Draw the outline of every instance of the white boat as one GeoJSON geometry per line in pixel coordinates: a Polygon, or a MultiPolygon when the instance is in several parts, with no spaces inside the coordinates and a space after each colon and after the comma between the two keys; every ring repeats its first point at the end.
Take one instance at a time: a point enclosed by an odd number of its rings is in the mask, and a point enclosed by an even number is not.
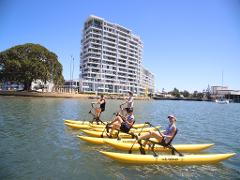
{"type": "Polygon", "coordinates": [[[229,104],[229,100],[225,99],[216,99],[215,102],[219,104],[229,104]]]}
{"type": "MultiPolygon", "coordinates": [[[[215,100],[216,103],[221,104],[229,104],[230,101],[227,99],[225,99],[224,95],[222,95],[218,97],[219,98],[215,100]]],[[[223,86],[223,70],[222,72],[222,88],[223,86]]]]}

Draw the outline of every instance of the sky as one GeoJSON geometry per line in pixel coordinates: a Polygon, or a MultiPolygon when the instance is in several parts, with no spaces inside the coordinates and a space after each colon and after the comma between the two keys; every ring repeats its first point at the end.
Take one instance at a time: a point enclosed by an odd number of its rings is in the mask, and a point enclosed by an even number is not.
{"type": "Polygon", "coordinates": [[[36,43],[44,46],[51,51],[57,54],[60,62],[63,66],[63,75],[66,80],[70,79],[70,64],[72,60],[71,55],[74,59],[74,71],[73,75],[74,79],[78,79],[79,75],[80,51],[81,45],[80,41],[84,22],[91,15],[95,15],[101,17],[110,22],[118,24],[132,30],[132,33],[138,35],[144,43],[143,54],[143,65],[155,75],[155,86],[156,90],[163,90],[170,91],[176,88],[193,92],[194,90],[201,91],[212,85],[226,85],[231,89],[240,90],[240,0],[170,0],[166,1],[162,0],[93,0],[89,1],[85,0],[16,0],[0,0],[0,52],[16,45],[28,43],[36,43]]]}

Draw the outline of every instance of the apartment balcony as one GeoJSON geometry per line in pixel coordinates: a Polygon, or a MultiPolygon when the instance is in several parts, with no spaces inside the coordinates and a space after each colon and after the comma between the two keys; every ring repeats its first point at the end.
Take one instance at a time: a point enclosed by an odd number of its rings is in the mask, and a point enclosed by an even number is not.
{"type": "Polygon", "coordinates": [[[126,33],[120,30],[117,30],[119,37],[126,38],[130,38],[131,36],[131,34],[126,33]]]}
{"type": "Polygon", "coordinates": [[[138,67],[138,64],[136,63],[131,62],[133,61],[128,61],[128,65],[132,67],[138,67]]]}
{"type": "Polygon", "coordinates": [[[110,48],[112,49],[109,48],[105,48],[107,47],[103,48],[103,51],[107,52],[104,54],[111,53],[117,55],[117,50],[115,49],[110,48]]]}
{"type": "Polygon", "coordinates": [[[93,45],[100,46],[100,49],[102,45],[101,41],[97,42],[96,42],[92,40],[91,42],[90,40],[90,45],[93,45]]]}
{"type": "Polygon", "coordinates": [[[124,62],[118,61],[117,64],[121,67],[122,66],[123,68],[123,65],[126,69],[126,62],[124,62]]]}
{"type": "Polygon", "coordinates": [[[106,59],[104,57],[102,63],[105,65],[107,65],[112,66],[110,65],[116,66],[116,60],[110,59],[106,59]]]}
{"type": "Polygon", "coordinates": [[[118,42],[118,46],[126,47],[127,48],[129,46],[127,45],[129,44],[125,43],[118,42]]]}
{"type": "Polygon", "coordinates": [[[127,78],[127,73],[124,71],[118,70],[117,73],[118,76],[121,77],[127,78]]]}
{"type": "Polygon", "coordinates": [[[117,47],[124,48],[122,49],[127,50],[127,45],[125,45],[118,43],[117,45],[119,46],[117,47]]]}
{"type": "Polygon", "coordinates": [[[128,43],[127,39],[125,40],[123,40],[119,38],[118,41],[118,43],[126,46],[128,45],[128,43]]]}
{"type": "Polygon", "coordinates": [[[102,32],[102,26],[92,26],[94,25],[90,26],[90,29],[92,29],[102,32]]]}
{"type": "Polygon", "coordinates": [[[127,69],[125,68],[123,68],[119,67],[118,69],[118,73],[119,72],[126,74],[127,73],[127,69]]]}
{"type": "Polygon", "coordinates": [[[132,73],[128,72],[127,75],[128,73],[128,77],[133,78],[137,78],[137,74],[136,73],[132,73]]]}
{"type": "Polygon", "coordinates": [[[102,69],[107,70],[113,71],[114,73],[112,74],[116,74],[116,65],[110,62],[111,63],[107,62],[103,62],[102,65],[103,66],[102,69]],[[106,68],[107,67],[109,68],[106,68]]]}
{"type": "Polygon", "coordinates": [[[98,56],[101,57],[102,53],[98,51],[99,52],[95,51],[90,51],[86,54],[95,55],[97,58],[98,56]]]}
{"type": "Polygon", "coordinates": [[[89,54],[88,58],[89,57],[93,59],[96,59],[101,60],[102,59],[101,56],[90,53],[89,54]]]}
{"type": "Polygon", "coordinates": [[[102,37],[101,36],[99,37],[93,37],[92,34],[87,38],[86,39],[91,41],[94,40],[102,41],[102,37]]]}
{"type": "Polygon", "coordinates": [[[116,42],[112,42],[104,39],[103,42],[104,47],[105,46],[109,46],[108,47],[117,49],[117,43],[116,42]]]}
{"type": "Polygon", "coordinates": [[[87,52],[89,52],[93,51],[93,52],[98,51],[96,52],[101,53],[102,49],[100,45],[99,47],[95,45],[90,45],[88,48],[88,50],[92,50],[87,52]],[[94,51],[94,50],[95,50],[96,51],[94,51]]]}
{"type": "Polygon", "coordinates": [[[127,68],[134,71],[135,73],[137,68],[138,70],[138,66],[128,65],[127,68]]]}
{"type": "Polygon", "coordinates": [[[103,35],[103,39],[106,40],[113,42],[116,42],[117,40],[117,38],[115,37],[104,34],[103,35]]]}
{"type": "Polygon", "coordinates": [[[116,53],[112,53],[104,51],[103,53],[104,57],[105,55],[107,59],[109,56],[109,59],[113,59],[112,58],[116,59],[117,58],[117,54],[116,53]]]}
{"type": "Polygon", "coordinates": [[[102,36],[97,34],[91,33],[91,36],[93,39],[102,40],[102,36]]]}
{"type": "Polygon", "coordinates": [[[133,57],[128,57],[128,61],[133,62],[131,63],[135,63],[139,60],[137,58],[133,57]]]}
{"type": "Polygon", "coordinates": [[[118,67],[121,68],[122,68],[126,69],[127,67],[128,66],[124,63],[125,64],[118,63],[118,67]]]}
{"type": "Polygon", "coordinates": [[[125,50],[118,50],[119,55],[127,56],[128,54],[129,53],[125,50]]]}
{"type": "Polygon", "coordinates": [[[112,38],[116,40],[117,39],[117,35],[114,33],[108,31],[104,31],[103,35],[106,37],[108,37],[112,38]]]}
{"type": "Polygon", "coordinates": [[[88,51],[90,52],[86,52],[83,56],[88,56],[86,57],[90,56],[101,57],[101,52],[96,52],[88,51]]]}
{"type": "Polygon", "coordinates": [[[102,33],[100,32],[96,32],[92,31],[87,34],[89,34],[96,35],[102,37],[102,33]]]}

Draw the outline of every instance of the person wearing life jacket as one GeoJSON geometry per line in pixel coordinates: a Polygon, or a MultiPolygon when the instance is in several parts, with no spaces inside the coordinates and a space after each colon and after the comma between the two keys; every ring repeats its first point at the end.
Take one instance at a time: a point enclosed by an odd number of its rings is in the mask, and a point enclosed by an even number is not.
{"type": "Polygon", "coordinates": [[[109,136],[112,137],[112,134],[114,130],[118,130],[119,132],[119,130],[123,132],[128,133],[132,127],[135,122],[134,118],[133,111],[132,109],[129,109],[126,116],[124,116],[119,113],[117,115],[112,122],[108,124],[106,128],[107,128],[107,132],[109,132],[109,136]],[[108,130],[111,129],[110,131],[108,130]]]}
{"type": "Polygon", "coordinates": [[[96,105],[95,110],[95,117],[97,124],[100,124],[98,123],[102,121],[100,119],[101,113],[105,111],[106,101],[104,95],[101,95],[99,100],[97,102],[93,102],[91,103],[96,105]]]}
{"type": "Polygon", "coordinates": [[[166,145],[173,139],[176,134],[177,130],[176,123],[176,117],[173,115],[169,115],[168,117],[169,121],[169,125],[168,126],[162,133],[158,131],[149,131],[149,132],[144,134],[141,136],[137,137],[138,141],[138,142],[141,146],[145,146],[150,138],[155,138],[157,139],[159,144],[166,145]],[[142,145],[141,140],[146,140],[142,145]]]}

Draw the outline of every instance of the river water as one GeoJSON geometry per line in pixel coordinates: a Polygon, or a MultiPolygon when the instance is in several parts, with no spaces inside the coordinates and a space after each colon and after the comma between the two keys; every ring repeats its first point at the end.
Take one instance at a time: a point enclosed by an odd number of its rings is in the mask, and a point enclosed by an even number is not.
{"type": "MultiPolygon", "coordinates": [[[[135,117],[138,123],[148,121],[157,125],[167,126],[168,121],[166,117],[169,113],[177,115],[177,124],[179,131],[173,143],[215,143],[215,146],[201,153],[221,153],[236,152],[236,156],[219,164],[209,165],[176,166],[170,165],[128,165],[116,162],[102,155],[97,151],[102,150],[117,151],[109,147],[92,145],[82,141],[75,136],[81,132],[64,126],[63,119],[75,119],[86,120],[91,118],[88,113],[91,100],[75,99],[41,98],[17,97],[0,97],[0,179],[66,179],[124,179],[191,179],[240,179],[240,140],[239,136],[240,126],[240,104],[218,104],[211,102],[166,101],[135,101],[135,117]]],[[[103,115],[102,119],[111,119],[122,101],[112,100],[107,101],[106,110],[103,115]]]]}

